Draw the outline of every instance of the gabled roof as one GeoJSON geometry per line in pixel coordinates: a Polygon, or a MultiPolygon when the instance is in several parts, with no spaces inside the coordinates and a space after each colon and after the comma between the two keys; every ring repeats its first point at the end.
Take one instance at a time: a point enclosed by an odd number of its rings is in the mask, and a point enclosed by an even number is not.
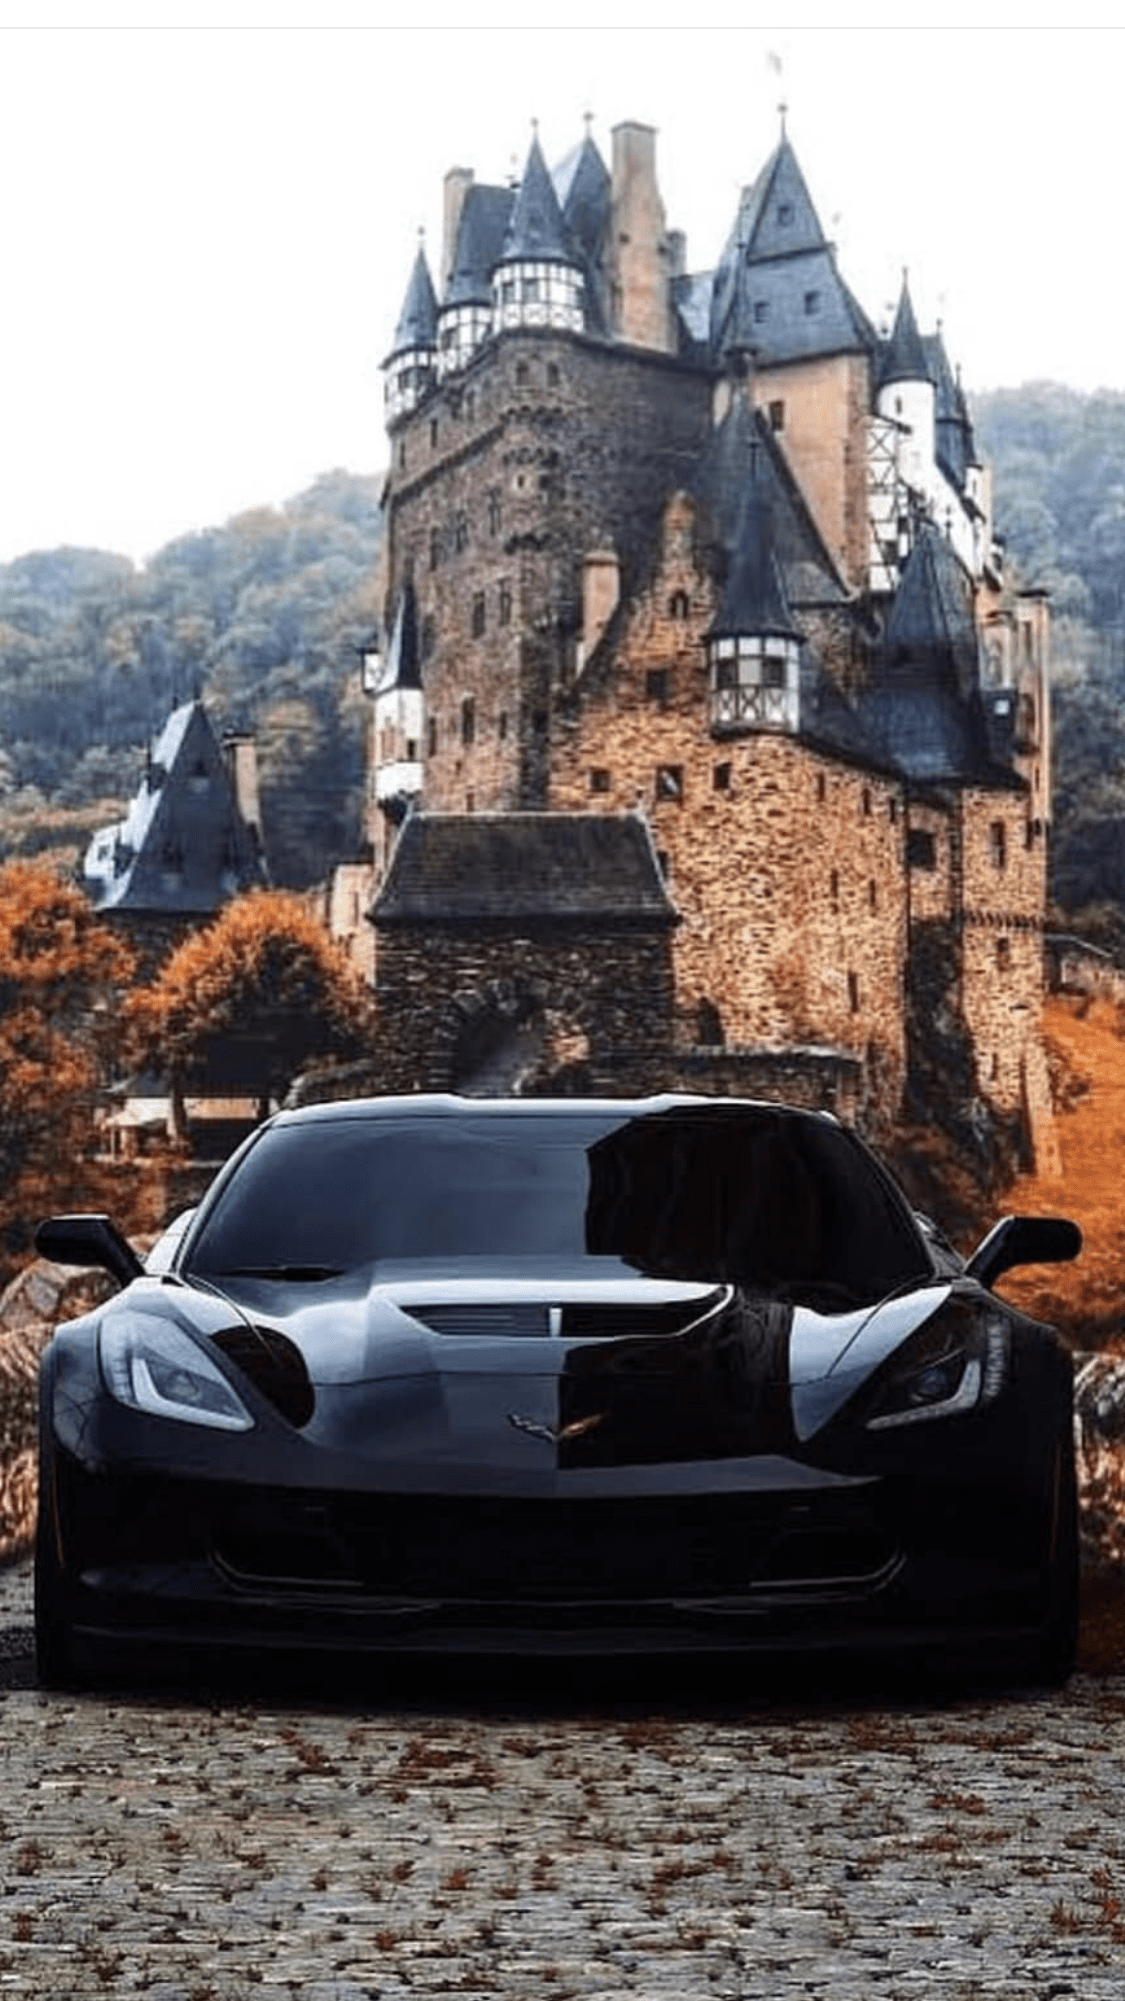
{"type": "Polygon", "coordinates": [[[396,689],[419,689],[422,684],[416,601],[412,583],[408,579],[400,593],[396,607],[387,651],[375,690],[377,695],[396,689]]]}
{"type": "Polygon", "coordinates": [[[515,201],[514,191],[509,188],[473,183],[466,191],[461,209],[451,269],[447,274],[443,303],[445,307],[490,303],[492,273],[501,256],[515,201]]]}
{"type": "Polygon", "coordinates": [[[677,919],[664,885],[647,823],[635,813],[618,816],[570,813],[432,814],[414,811],[404,822],[370,915],[375,925],[542,922],[634,928],[665,928],[677,919]]]}
{"type": "Polygon", "coordinates": [[[577,257],[536,135],[532,143],[505,237],[500,262],[553,262],[574,265],[577,257]]]}
{"type": "Polygon", "coordinates": [[[715,273],[710,326],[712,353],[717,360],[737,350],[752,351],[763,364],[849,350],[872,351],[876,339],[873,328],[837,271],[833,248],[824,236],[800,168],[788,139],[783,139],[753,185],[743,191],[733,229],[715,273]]]}
{"type": "Polygon", "coordinates": [[[412,349],[432,347],[436,341],[437,303],[424,251],[419,245],[388,359],[412,349]]]}
{"type": "Polygon", "coordinates": [[[711,434],[695,485],[696,494],[708,517],[712,541],[730,553],[738,547],[743,500],[751,480],[770,516],[772,544],[788,606],[845,604],[850,595],[771,429],[761,412],[752,409],[746,396],[738,393],[721,423],[711,434]]]}
{"type": "Polygon", "coordinates": [[[879,387],[897,382],[932,381],[931,363],[917,325],[905,272],[892,332],[880,355],[879,372],[879,387]]]}
{"type": "Polygon", "coordinates": [[[83,865],[83,885],[98,910],[209,916],[236,893],[266,884],[267,876],[257,836],[240,817],[222,751],[202,702],[195,699],[174,711],[154,744],[144,779],[124,819],[93,834],[83,865]]]}

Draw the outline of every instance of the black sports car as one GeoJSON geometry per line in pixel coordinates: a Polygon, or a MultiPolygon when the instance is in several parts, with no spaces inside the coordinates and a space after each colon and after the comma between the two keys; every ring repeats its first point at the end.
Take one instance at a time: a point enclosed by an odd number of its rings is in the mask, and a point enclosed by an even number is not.
{"type": "Polygon", "coordinates": [[[143,1266],[106,1217],[56,1217],[37,1233],[45,1256],[110,1269],[124,1287],[108,1305],[59,1328],[44,1355],[36,1619],[39,1672],[46,1682],[74,1679],[130,1641],[418,1651],[657,1651],[886,1642],[1017,1643],[1027,1673],[1058,1679],[1072,1666],[1076,1630],[1077,1530],[1069,1358],[1055,1334],[992,1295],[990,1284],[1013,1265],[1074,1257],[1080,1232],[1065,1220],[1007,1218],[965,1264],[907,1202],[866,1146],[829,1116],[765,1103],[672,1096],[636,1101],[479,1101],[432,1097],[353,1101],[276,1115],[224,1167],[199,1208],[167,1233],[143,1266]]]}

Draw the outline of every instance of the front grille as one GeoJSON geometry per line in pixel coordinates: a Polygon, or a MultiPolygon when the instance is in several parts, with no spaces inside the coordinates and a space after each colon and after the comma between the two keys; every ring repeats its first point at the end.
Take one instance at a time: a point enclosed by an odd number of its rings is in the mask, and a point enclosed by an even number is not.
{"type": "Polygon", "coordinates": [[[895,1543],[864,1496],[833,1497],[828,1505],[771,1495],[719,1495],[611,1500],[519,1500],[417,1496],[302,1496],[272,1493],[239,1502],[215,1529],[215,1555],[227,1574],[245,1583],[354,1591],[362,1594],[506,1603],[745,1595],[757,1587],[873,1579],[895,1558],[895,1543]]]}
{"type": "Polygon", "coordinates": [[[459,1302],[452,1304],[433,1304],[411,1305],[407,1311],[436,1334],[449,1336],[471,1336],[496,1339],[546,1337],[551,1331],[547,1306],[535,1303],[480,1304],[459,1302]]]}

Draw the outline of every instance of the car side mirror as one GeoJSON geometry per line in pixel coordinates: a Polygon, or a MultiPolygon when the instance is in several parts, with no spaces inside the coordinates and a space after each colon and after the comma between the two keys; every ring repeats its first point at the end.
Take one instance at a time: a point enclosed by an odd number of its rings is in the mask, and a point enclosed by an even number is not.
{"type": "Polygon", "coordinates": [[[121,1232],[108,1216],[100,1214],[73,1214],[44,1219],[35,1231],[35,1246],[40,1255],[55,1262],[105,1270],[123,1287],[144,1274],[144,1266],[121,1232]]]}
{"type": "Polygon", "coordinates": [[[1018,1215],[1002,1218],[985,1237],[965,1265],[967,1275],[989,1288],[1006,1272],[1014,1268],[1027,1265],[1066,1262],[1077,1256],[1083,1246],[1080,1227],[1069,1219],[1018,1215]]]}

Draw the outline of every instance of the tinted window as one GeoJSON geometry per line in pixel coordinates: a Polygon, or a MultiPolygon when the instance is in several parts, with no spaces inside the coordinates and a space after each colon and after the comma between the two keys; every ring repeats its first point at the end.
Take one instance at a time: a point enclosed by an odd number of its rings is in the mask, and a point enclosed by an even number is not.
{"type": "Polygon", "coordinates": [[[625,1120],[603,1111],[513,1115],[461,1112],[429,1117],[327,1120],[272,1128],[253,1146],[211,1203],[188,1261],[192,1270],[214,1274],[248,1266],[299,1265],[347,1268],[368,1262],[479,1258],[609,1257],[645,1274],[696,1279],[726,1279],[829,1307],[875,1299],[932,1269],[907,1211],[863,1147],[831,1123],[780,1108],[687,1107],[625,1120]]]}

